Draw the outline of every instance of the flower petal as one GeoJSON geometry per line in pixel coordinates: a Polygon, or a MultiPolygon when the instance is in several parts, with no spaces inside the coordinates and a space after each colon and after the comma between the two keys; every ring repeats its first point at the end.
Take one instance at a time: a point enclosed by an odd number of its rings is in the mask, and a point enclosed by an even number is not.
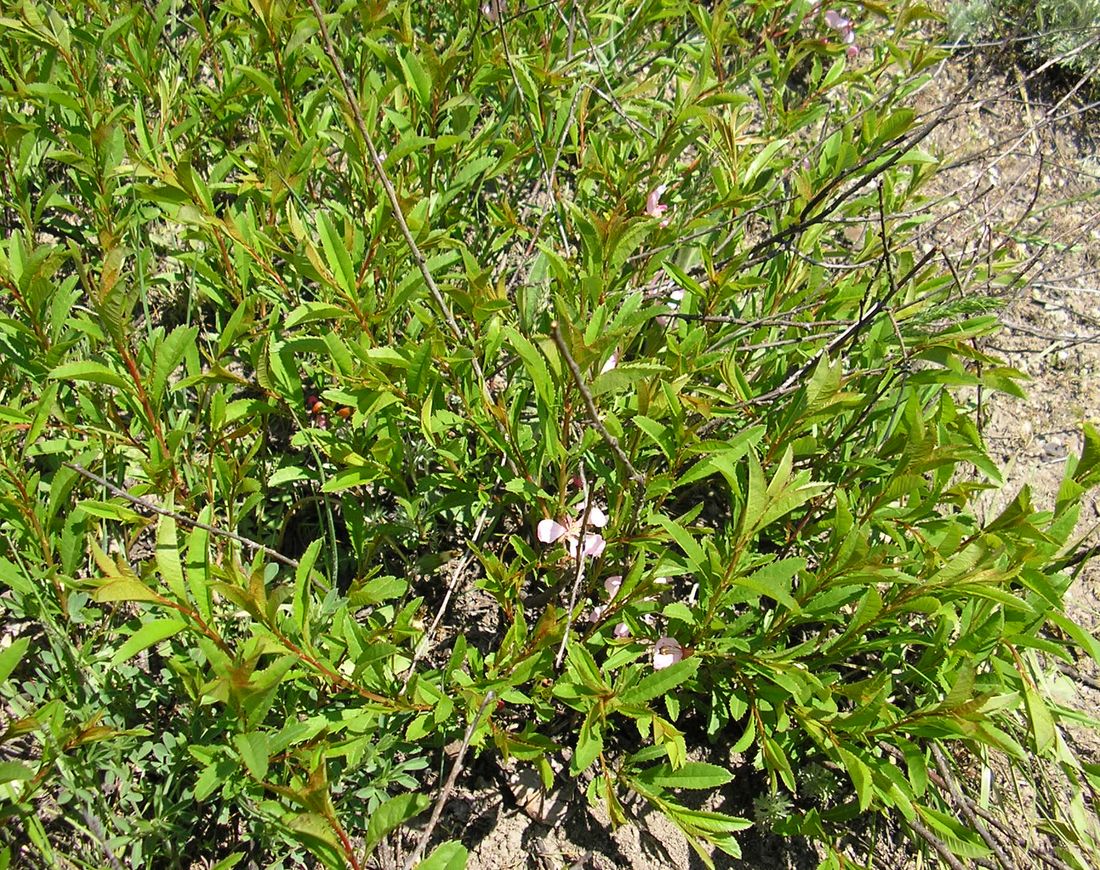
{"type": "Polygon", "coordinates": [[[650,216],[655,217],[659,217],[668,208],[659,202],[661,197],[667,188],[667,184],[660,184],[650,192],[647,198],[645,211],[650,216]]]}
{"type": "Polygon", "coordinates": [[[683,649],[679,642],[667,635],[658,639],[654,646],[653,663],[654,670],[661,670],[683,660],[683,649]]]}
{"type": "Polygon", "coordinates": [[[603,553],[606,543],[600,534],[590,533],[585,535],[584,548],[584,555],[597,558],[603,553]]]}
{"type": "Polygon", "coordinates": [[[551,519],[545,519],[538,522],[537,533],[538,540],[545,543],[554,543],[567,533],[568,529],[563,525],[551,519]]]}
{"type": "Polygon", "coordinates": [[[605,578],[604,587],[609,599],[614,599],[621,587],[623,579],[621,575],[615,575],[605,578]]]}
{"type": "Polygon", "coordinates": [[[598,528],[602,528],[606,526],[608,522],[608,518],[604,511],[597,505],[592,505],[588,517],[588,525],[598,528]]]}
{"type": "Polygon", "coordinates": [[[631,636],[630,627],[624,622],[620,622],[614,627],[613,634],[614,638],[623,639],[631,636]]]}

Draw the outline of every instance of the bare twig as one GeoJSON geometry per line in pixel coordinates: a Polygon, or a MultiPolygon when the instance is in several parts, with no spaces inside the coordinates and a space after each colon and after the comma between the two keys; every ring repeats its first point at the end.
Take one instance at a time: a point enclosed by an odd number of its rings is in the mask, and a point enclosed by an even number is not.
{"type": "Polygon", "coordinates": [[[816,367],[822,358],[839,350],[882,312],[899,289],[923,268],[936,252],[934,248],[924,254],[918,262],[863,315],[792,374],[787,377],[780,386],[764,394],[751,399],[750,402],[756,404],[772,400],[794,389],[802,378],[816,367]]]}
{"type": "Polygon", "coordinates": [[[1088,675],[1084,674],[1078,669],[1064,662],[1057,662],[1057,667],[1060,672],[1068,676],[1072,679],[1092,689],[1100,691],[1100,681],[1088,675]]]}
{"type": "Polygon", "coordinates": [[[1010,870],[1017,866],[1017,862],[1009,859],[1002,846],[983,821],[973,811],[971,802],[964,794],[958,784],[952,776],[945,757],[939,746],[933,743],[931,749],[937,769],[947,786],[957,806],[967,819],[971,826],[982,838],[993,852],[997,859],[1005,870],[1010,870]]]}
{"type": "MultiPolygon", "coordinates": [[[[418,662],[431,646],[431,639],[443,618],[459,580],[464,574],[473,557],[471,552],[467,551],[455,565],[451,573],[446,592],[432,623],[414,652],[413,658],[403,679],[401,693],[406,691],[410,680],[414,673],[418,662]]],[[[478,521],[470,541],[472,543],[477,541],[481,534],[487,521],[488,514],[483,513],[478,521]]]]}
{"type": "MultiPolygon", "coordinates": [[[[571,249],[559,199],[554,189],[549,165],[535,135],[535,126],[531,117],[531,113],[526,101],[526,93],[520,83],[508,44],[504,19],[497,21],[505,61],[510,73],[516,92],[517,100],[523,109],[523,117],[540,164],[546,188],[546,194],[550,197],[564,252],[569,257],[571,249]]],[[[310,0],[311,4],[316,0],[310,0]]]]}
{"type": "Polygon", "coordinates": [[[461,341],[467,340],[464,332],[458,324],[431,273],[425,257],[416,242],[406,220],[395,188],[384,168],[383,162],[365,123],[356,93],[352,87],[346,71],[336,52],[321,10],[316,0],[308,0],[318,24],[323,48],[334,68],[342,87],[358,132],[366,147],[375,174],[383,187],[400,230],[430,292],[455,338],[461,341]]]}
{"type": "Polygon", "coordinates": [[[404,870],[411,870],[420,860],[438,822],[445,804],[463,767],[464,758],[474,733],[485,711],[495,698],[495,694],[491,689],[486,694],[476,714],[469,724],[449,775],[441,790],[428,823],[417,844],[404,863],[404,870]]]}
{"type": "Polygon", "coordinates": [[[559,324],[556,320],[551,323],[551,330],[553,339],[563,357],[584,400],[591,423],[627,470],[636,484],[644,485],[644,476],[636,469],[616,438],[609,432],[601,421],[591,392],[585,383],[579,367],[570,352],[561,333],[559,324]]]}
{"type": "Polygon", "coordinates": [[[965,867],[943,842],[916,818],[912,818],[908,823],[911,828],[934,849],[939,856],[951,870],[966,870],[965,867]]]}
{"type": "Polygon", "coordinates": [[[134,496],[78,464],[67,462],[64,465],[108,490],[112,495],[119,497],[143,509],[175,520],[188,526],[201,529],[215,535],[235,541],[255,551],[261,552],[270,558],[293,568],[298,568],[298,561],[286,556],[271,548],[233,532],[193,519],[185,515],[161,507],[147,500],[134,496]]]}
{"type": "MultiPolygon", "coordinates": [[[[995,828],[1006,841],[1020,848],[1027,850],[1028,854],[1036,858],[1054,870],[1073,870],[1070,866],[1056,857],[1037,849],[990,812],[965,795],[961,795],[962,800],[966,802],[973,813],[995,828]]],[[[937,787],[946,792],[951,792],[950,785],[934,770],[928,769],[928,777],[937,787]]],[[[886,743],[879,743],[881,748],[900,762],[904,762],[905,758],[901,750],[886,743]]]]}
{"type": "Polygon", "coordinates": [[[585,504],[581,520],[580,537],[576,544],[576,548],[574,577],[570,595],[569,603],[566,613],[566,624],[555,660],[555,670],[560,669],[567,647],[575,608],[580,586],[584,578],[584,570],[586,531],[593,504],[592,494],[588,488],[582,465],[581,472],[585,490],[585,504]]]}

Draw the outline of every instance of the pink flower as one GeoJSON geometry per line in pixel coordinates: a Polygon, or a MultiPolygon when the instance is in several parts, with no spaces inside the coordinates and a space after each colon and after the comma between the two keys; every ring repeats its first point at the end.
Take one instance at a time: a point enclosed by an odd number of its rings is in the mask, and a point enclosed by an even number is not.
{"type": "Polygon", "coordinates": [[[827,26],[837,31],[843,41],[848,47],[846,51],[849,58],[853,58],[859,55],[859,47],[855,43],[854,23],[844,15],[833,10],[824,12],[824,19],[827,26]]]}
{"type": "MultiPolygon", "coordinates": [[[[564,538],[566,543],[566,547],[571,557],[577,558],[579,548],[584,556],[599,557],[605,549],[606,543],[599,533],[585,533],[582,528],[583,508],[578,516],[565,518],[563,524],[551,519],[545,519],[539,522],[537,529],[538,540],[544,543],[553,543],[564,538]],[[583,533],[583,546],[579,543],[583,533]]],[[[593,505],[588,515],[588,525],[598,528],[606,527],[609,517],[597,506],[593,505]]]]}
{"type": "Polygon", "coordinates": [[[603,374],[614,369],[616,367],[619,360],[619,350],[616,348],[602,367],[599,373],[603,374]]]}
{"type": "Polygon", "coordinates": [[[824,13],[824,19],[827,26],[842,33],[851,28],[852,24],[851,20],[846,18],[843,14],[833,10],[829,10],[824,13]]]}
{"type": "Polygon", "coordinates": [[[609,600],[614,599],[622,585],[622,575],[616,575],[606,578],[604,585],[609,600]]]}
{"type": "Polygon", "coordinates": [[[683,660],[684,649],[677,640],[664,635],[655,642],[653,656],[653,666],[655,670],[661,670],[683,660]]]}
{"type": "Polygon", "coordinates": [[[600,621],[606,609],[606,605],[595,605],[589,614],[588,618],[590,622],[595,623],[600,621]]]}
{"type": "MultiPolygon", "coordinates": [[[[660,198],[667,189],[667,184],[660,184],[649,193],[646,202],[645,212],[648,216],[660,219],[668,209],[667,205],[660,203],[660,198]]],[[[658,226],[667,227],[671,221],[667,218],[663,218],[658,226]]]]}
{"type": "Polygon", "coordinates": [[[497,23],[501,17],[505,10],[505,0],[489,0],[489,2],[484,3],[481,7],[480,11],[485,18],[492,23],[497,23]]]}
{"type": "Polygon", "coordinates": [[[624,622],[620,622],[613,628],[613,636],[618,639],[624,639],[631,636],[630,627],[624,622]]]}

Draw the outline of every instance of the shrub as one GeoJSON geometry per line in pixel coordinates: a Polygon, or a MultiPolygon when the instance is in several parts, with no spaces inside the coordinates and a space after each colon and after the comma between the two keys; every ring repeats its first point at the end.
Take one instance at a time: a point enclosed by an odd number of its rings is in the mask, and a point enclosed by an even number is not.
{"type": "Polygon", "coordinates": [[[1064,68],[1089,77],[1095,82],[1100,71],[1100,0],[1039,0],[1033,3],[1021,3],[1016,0],[963,0],[949,4],[948,23],[953,38],[974,41],[1005,36],[1023,41],[1027,52],[1040,62],[1052,62],[1064,68]]]}
{"type": "MultiPolygon", "coordinates": [[[[1034,509],[1025,488],[997,518],[980,521],[973,499],[1002,481],[985,449],[966,387],[1017,392],[1019,375],[973,345],[998,327],[988,303],[965,294],[942,253],[917,247],[922,189],[936,162],[919,147],[932,124],[903,105],[937,55],[912,29],[921,9],[901,3],[848,14],[792,2],[537,5],[342,4],[317,17],[311,4],[240,0],[209,7],[24,3],[2,26],[4,222],[0,463],[0,579],[10,642],[0,656],[7,705],[3,802],[18,858],[153,865],[198,853],[226,868],[246,858],[271,866],[361,866],[386,837],[426,809],[444,746],[464,747],[536,767],[549,786],[562,765],[619,824],[640,798],[673,819],[707,863],[714,847],[735,855],[752,811],[695,802],[684,791],[720,794],[735,776],[756,797],[755,817],[777,832],[814,838],[834,868],[857,821],[883,813],[944,855],[995,855],[953,790],[954,769],[997,752],[1022,768],[1032,753],[1064,765],[1078,799],[1091,778],[1059,735],[1066,712],[1043,691],[1044,660],[1098,654],[1097,642],[1061,610],[1077,558],[1072,540],[1080,494],[1100,480],[1100,438],[1090,429],[1052,510],[1034,509]]],[[[422,866],[458,866],[465,847],[446,842],[422,866]]]]}

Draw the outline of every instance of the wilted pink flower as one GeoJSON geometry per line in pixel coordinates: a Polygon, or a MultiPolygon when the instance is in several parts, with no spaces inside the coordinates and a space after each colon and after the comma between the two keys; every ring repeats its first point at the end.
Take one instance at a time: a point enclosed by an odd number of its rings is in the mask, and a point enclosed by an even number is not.
{"type": "Polygon", "coordinates": [[[614,599],[622,585],[622,575],[615,575],[605,578],[604,587],[609,599],[614,599]]]}
{"type": "Polygon", "coordinates": [[[620,622],[613,628],[613,636],[618,639],[624,639],[630,636],[631,632],[629,626],[624,622],[620,622]]]}
{"type": "Polygon", "coordinates": [[[829,10],[824,13],[824,18],[826,25],[837,31],[844,43],[848,46],[847,53],[850,58],[857,57],[860,48],[855,43],[854,23],[843,14],[833,10],[829,10]]]}
{"type": "Polygon", "coordinates": [[[684,652],[683,648],[677,640],[664,635],[655,642],[653,656],[653,666],[655,670],[660,670],[668,667],[682,660],[684,652]]]}
{"type": "MultiPolygon", "coordinates": [[[[585,533],[582,528],[583,508],[579,516],[573,517],[565,517],[563,524],[549,518],[540,521],[537,528],[537,538],[544,543],[553,543],[565,537],[567,549],[571,557],[576,558],[580,548],[584,556],[599,557],[605,549],[606,543],[599,533],[585,533]],[[579,544],[583,533],[583,547],[579,544]]],[[[602,529],[608,522],[608,516],[597,506],[593,505],[588,515],[588,525],[602,529]]]]}
{"type": "MultiPolygon", "coordinates": [[[[655,218],[661,218],[667,210],[668,206],[659,202],[661,197],[667,189],[667,184],[660,184],[649,193],[646,202],[645,213],[649,216],[655,218]]],[[[659,225],[662,227],[667,227],[671,221],[667,218],[663,218],[659,225]]]]}
{"type": "Polygon", "coordinates": [[[481,6],[481,12],[484,17],[492,23],[498,22],[505,10],[505,0],[489,0],[481,6]]]}

